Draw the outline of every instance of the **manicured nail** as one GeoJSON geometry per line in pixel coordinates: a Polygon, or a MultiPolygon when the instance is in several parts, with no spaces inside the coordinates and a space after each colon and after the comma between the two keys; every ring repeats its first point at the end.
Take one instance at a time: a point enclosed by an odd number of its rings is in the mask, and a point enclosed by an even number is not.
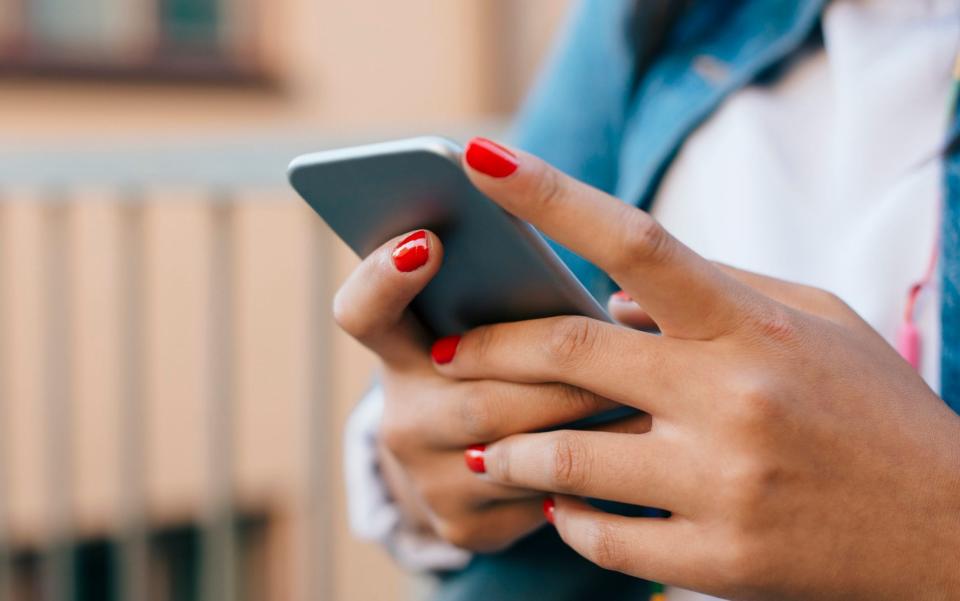
{"type": "Polygon", "coordinates": [[[433,361],[439,364],[446,364],[452,361],[456,353],[461,336],[457,335],[442,338],[436,341],[431,348],[431,354],[433,361]]]}
{"type": "Polygon", "coordinates": [[[621,290],[614,293],[611,297],[614,300],[620,302],[632,302],[631,296],[627,293],[621,290]]]}
{"type": "Polygon", "coordinates": [[[484,457],[486,446],[481,444],[469,446],[465,452],[465,461],[468,468],[473,472],[479,474],[486,473],[484,457]]]}
{"type": "Polygon", "coordinates": [[[418,230],[405,238],[398,244],[392,254],[393,261],[397,269],[402,272],[410,272],[415,270],[424,265],[429,260],[429,251],[427,238],[425,230],[418,230]]]}
{"type": "Polygon", "coordinates": [[[548,497],[544,499],[542,507],[546,520],[551,524],[555,524],[555,502],[552,497],[548,497]]]}
{"type": "Polygon", "coordinates": [[[500,178],[508,176],[517,170],[518,164],[516,156],[509,150],[485,138],[478,137],[470,140],[466,147],[465,158],[468,165],[474,169],[491,177],[500,178]]]}

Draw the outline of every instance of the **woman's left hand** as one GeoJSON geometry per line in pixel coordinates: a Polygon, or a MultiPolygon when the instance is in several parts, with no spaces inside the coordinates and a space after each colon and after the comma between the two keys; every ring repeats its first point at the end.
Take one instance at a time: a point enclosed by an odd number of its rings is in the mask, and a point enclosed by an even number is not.
{"type": "Polygon", "coordinates": [[[512,436],[485,447],[485,477],[507,485],[662,508],[672,512],[669,518],[629,518],[602,512],[572,497],[558,496],[552,514],[561,537],[574,549],[603,567],[724,597],[739,599],[960,599],[960,420],[897,353],[846,305],[826,292],[718,267],[681,245],[647,214],[564,175],[534,157],[476,141],[467,148],[465,166],[473,182],[498,204],[605,270],[658,325],[660,335],[577,317],[553,318],[479,328],[463,335],[450,362],[435,366],[443,375],[463,379],[486,378],[528,383],[563,382],[653,415],[649,432],[565,430],[512,436]]]}

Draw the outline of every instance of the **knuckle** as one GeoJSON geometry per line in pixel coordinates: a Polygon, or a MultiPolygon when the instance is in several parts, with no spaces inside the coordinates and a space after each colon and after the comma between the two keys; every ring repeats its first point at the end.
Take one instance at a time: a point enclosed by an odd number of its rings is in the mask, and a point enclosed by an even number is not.
{"type": "Polygon", "coordinates": [[[416,426],[411,420],[399,418],[395,415],[386,414],[381,424],[379,437],[382,445],[397,458],[405,458],[416,445],[419,438],[416,426]]]}
{"type": "Polygon", "coordinates": [[[465,435],[475,442],[486,442],[498,438],[501,428],[503,409],[503,404],[498,393],[493,391],[491,387],[478,386],[470,392],[463,395],[459,402],[459,409],[461,424],[465,435]]]}
{"type": "Polygon", "coordinates": [[[458,353],[463,354],[464,341],[468,340],[470,352],[475,361],[482,363],[487,356],[492,352],[497,340],[497,329],[491,326],[481,326],[469,332],[469,335],[461,339],[460,346],[458,353]]]}
{"type": "Polygon", "coordinates": [[[460,519],[458,520],[442,520],[434,527],[439,537],[452,545],[476,553],[492,553],[502,550],[509,545],[510,540],[507,532],[487,527],[478,519],[460,519]]]}
{"type": "Polygon", "coordinates": [[[774,304],[769,310],[760,312],[755,317],[755,326],[760,338],[782,347],[793,347],[800,338],[801,326],[796,313],[785,306],[774,304]]]}
{"type": "Polygon", "coordinates": [[[409,438],[406,433],[395,426],[384,424],[381,428],[381,441],[385,448],[395,455],[399,456],[408,447],[407,442],[409,438]]]}
{"type": "Polygon", "coordinates": [[[811,304],[816,307],[815,312],[824,317],[849,325],[856,324],[864,323],[858,313],[845,301],[834,293],[823,289],[816,288],[812,288],[810,294],[812,298],[811,304]]]}
{"type": "Polygon", "coordinates": [[[422,500],[431,515],[445,519],[443,516],[451,516],[457,514],[461,500],[452,494],[449,485],[441,480],[434,478],[425,478],[419,469],[410,474],[414,490],[422,500]]]}
{"type": "Polygon", "coordinates": [[[806,302],[810,306],[825,313],[833,313],[843,310],[850,310],[849,305],[841,298],[837,294],[825,289],[813,286],[796,284],[800,295],[806,302]]]}
{"type": "Polygon", "coordinates": [[[514,473],[513,456],[514,445],[509,441],[501,441],[498,445],[495,453],[487,457],[487,471],[492,474],[496,474],[496,479],[501,483],[507,485],[512,485],[516,484],[516,474],[514,473]]]}
{"type": "Polygon", "coordinates": [[[356,310],[346,299],[347,295],[344,288],[340,288],[334,297],[332,309],[334,322],[346,333],[356,339],[361,340],[367,337],[373,333],[373,323],[361,312],[356,310]]]}
{"type": "Polygon", "coordinates": [[[724,498],[731,524],[736,526],[741,533],[753,531],[756,526],[757,515],[762,515],[762,508],[768,505],[769,500],[784,478],[784,471],[775,463],[759,458],[742,459],[731,467],[727,468],[726,482],[723,488],[726,492],[724,498]]]}
{"type": "Polygon", "coordinates": [[[625,545],[615,529],[609,524],[602,522],[598,522],[590,526],[586,538],[586,555],[595,563],[602,568],[615,571],[627,571],[627,557],[625,545]]]}
{"type": "Polygon", "coordinates": [[[539,177],[537,177],[534,192],[534,196],[541,208],[545,210],[559,202],[562,198],[564,191],[563,184],[559,175],[554,169],[550,168],[545,165],[541,165],[540,170],[539,177]]]}
{"type": "Polygon", "coordinates": [[[470,550],[476,543],[476,534],[473,529],[466,526],[461,522],[455,521],[442,520],[434,526],[438,536],[447,542],[457,547],[470,550]]]}
{"type": "Polygon", "coordinates": [[[820,306],[827,307],[831,307],[837,309],[849,309],[847,303],[834,293],[820,288],[812,287],[808,287],[808,293],[820,306]]]}
{"type": "Polygon", "coordinates": [[[625,218],[622,220],[625,230],[623,237],[621,259],[624,263],[619,266],[620,270],[628,270],[635,269],[637,264],[664,263],[669,261],[673,247],[670,236],[667,232],[653,217],[642,211],[628,207],[625,218]]]}
{"type": "Polygon", "coordinates": [[[734,418],[738,425],[745,429],[758,428],[760,432],[766,430],[767,426],[780,420],[783,416],[783,408],[779,400],[779,389],[773,378],[762,374],[741,374],[737,381],[732,406],[734,410],[734,418]]]}
{"type": "Polygon", "coordinates": [[[585,389],[570,385],[560,384],[559,389],[560,401],[562,405],[570,408],[571,412],[576,415],[586,415],[602,409],[601,403],[598,397],[585,389]]]}
{"type": "Polygon", "coordinates": [[[596,343],[597,331],[596,325],[592,320],[581,317],[562,317],[554,319],[547,342],[547,353],[551,360],[560,367],[583,361],[585,356],[591,351],[596,343]]]}
{"type": "Polygon", "coordinates": [[[556,434],[551,449],[550,479],[555,488],[560,491],[570,491],[574,492],[582,490],[587,483],[590,474],[589,453],[580,433],[572,431],[561,431],[556,434]]]}

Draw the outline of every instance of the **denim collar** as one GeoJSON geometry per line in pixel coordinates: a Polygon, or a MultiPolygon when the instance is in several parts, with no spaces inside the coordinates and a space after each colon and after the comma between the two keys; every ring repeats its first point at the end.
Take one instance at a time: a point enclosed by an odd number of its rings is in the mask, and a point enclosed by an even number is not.
{"type": "MultiPolygon", "coordinates": [[[[673,43],[642,80],[625,118],[628,125],[620,152],[617,196],[644,208],[648,207],[664,173],[686,138],[703,123],[727,96],[749,84],[799,49],[818,24],[825,0],[752,0],[732,3],[738,5],[720,27],[704,27],[700,25],[715,16],[717,8],[713,3],[702,3],[703,8],[693,12],[681,26],[689,32],[673,43]]],[[[717,2],[725,6],[731,2],[717,2]]]]}

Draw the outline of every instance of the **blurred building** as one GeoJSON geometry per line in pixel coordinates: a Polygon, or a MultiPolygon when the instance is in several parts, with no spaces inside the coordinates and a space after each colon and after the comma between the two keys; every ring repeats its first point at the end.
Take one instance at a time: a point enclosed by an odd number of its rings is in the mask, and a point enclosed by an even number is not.
{"type": "Polygon", "coordinates": [[[462,136],[499,130],[525,90],[566,7],[558,0],[405,0],[0,0],[0,600],[196,600],[407,599],[419,589],[376,548],[349,538],[339,458],[342,422],[369,380],[373,361],[367,353],[334,331],[328,316],[331,293],[356,261],[285,186],[284,166],[297,152],[425,132],[462,136]]]}

